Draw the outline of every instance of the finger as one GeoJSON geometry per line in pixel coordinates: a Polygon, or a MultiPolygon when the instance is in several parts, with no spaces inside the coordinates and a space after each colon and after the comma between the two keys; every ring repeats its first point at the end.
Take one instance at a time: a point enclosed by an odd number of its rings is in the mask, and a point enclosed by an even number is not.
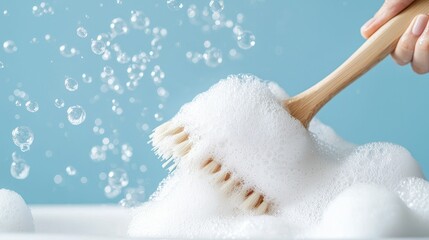
{"type": "Polygon", "coordinates": [[[393,59],[400,65],[406,65],[412,61],[417,42],[419,38],[425,30],[429,20],[429,16],[421,14],[415,17],[410,25],[406,31],[401,37],[392,55],[393,59]]]}
{"type": "Polygon", "coordinates": [[[425,30],[418,40],[416,45],[415,48],[412,63],[413,70],[417,73],[420,74],[428,73],[429,71],[429,24],[427,24],[425,30]]]}
{"type": "Polygon", "coordinates": [[[392,18],[398,14],[412,3],[415,0],[386,0],[375,16],[362,26],[361,31],[361,33],[364,38],[368,38],[374,33],[383,25],[392,18]]]}

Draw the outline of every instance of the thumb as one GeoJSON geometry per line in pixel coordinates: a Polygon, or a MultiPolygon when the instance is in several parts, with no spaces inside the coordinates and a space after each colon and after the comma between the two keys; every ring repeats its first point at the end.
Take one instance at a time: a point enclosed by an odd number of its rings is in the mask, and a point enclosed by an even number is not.
{"type": "Polygon", "coordinates": [[[398,14],[407,7],[413,2],[416,0],[385,0],[384,4],[382,6],[379,10],[375,15],[375,16],[366,22],[361,28],[361,33],[364,38],[368,38],[374,33],[389,20],[398,14]]]}

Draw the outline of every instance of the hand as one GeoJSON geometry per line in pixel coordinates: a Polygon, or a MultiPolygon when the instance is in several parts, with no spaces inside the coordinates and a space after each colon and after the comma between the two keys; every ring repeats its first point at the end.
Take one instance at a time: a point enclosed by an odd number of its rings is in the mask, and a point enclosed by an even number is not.
{"type": "MultiPolygon", "coordinates": [[[[429,73],[429,15],[417,15],[414,19],[406,31],[401,37],[395,49],[391,54],[394,60],[400,65],[406,65],[411,63],[413,70],[419,74],[429,73]]],[[[363,37],[368,38],[389,20],[395,16],[416,0],[385,0],[383,5],[373,18],[363,25],[361,29],[361,33],[363,37]]]]}

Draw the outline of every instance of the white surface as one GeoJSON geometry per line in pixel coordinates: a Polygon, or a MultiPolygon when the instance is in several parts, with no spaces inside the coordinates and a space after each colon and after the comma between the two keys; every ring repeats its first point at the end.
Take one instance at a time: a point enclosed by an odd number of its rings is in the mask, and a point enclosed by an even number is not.
{"type": "Polygon", "coordinates": [[[66,240],[70,239],[77,240],[122,239],[126,239],[127,228],[131,218],[129,210],[118,206],[84,205],[50,205],[46,206],[30,206],[33,215],[35,227],[35,233],[29,234],[0,234],[0,239],[3,240],[9,239],[14,240],[40,240],[38,239],[48,240],[52,239],[59,240],[66,240]]]}

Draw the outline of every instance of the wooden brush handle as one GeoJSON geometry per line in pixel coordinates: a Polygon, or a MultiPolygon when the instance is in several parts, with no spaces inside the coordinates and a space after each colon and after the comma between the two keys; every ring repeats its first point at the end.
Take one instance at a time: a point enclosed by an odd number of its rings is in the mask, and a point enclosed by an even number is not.
{"type": "Polygon", "coordinates": [[[302,122],[302,124],[306,127],[317,112],[332,98],[351,83],[369,70],[393,51],[399,39],[413,20],[413,18],[419,14],[425,14],[429,13],[429,0],[416,0],[407,8],[384,25],[375,33],[351,56],[339,67],[324,79],[305,91],[285,101],[284,106],[289,110],[290,114],[302,122]]]}

